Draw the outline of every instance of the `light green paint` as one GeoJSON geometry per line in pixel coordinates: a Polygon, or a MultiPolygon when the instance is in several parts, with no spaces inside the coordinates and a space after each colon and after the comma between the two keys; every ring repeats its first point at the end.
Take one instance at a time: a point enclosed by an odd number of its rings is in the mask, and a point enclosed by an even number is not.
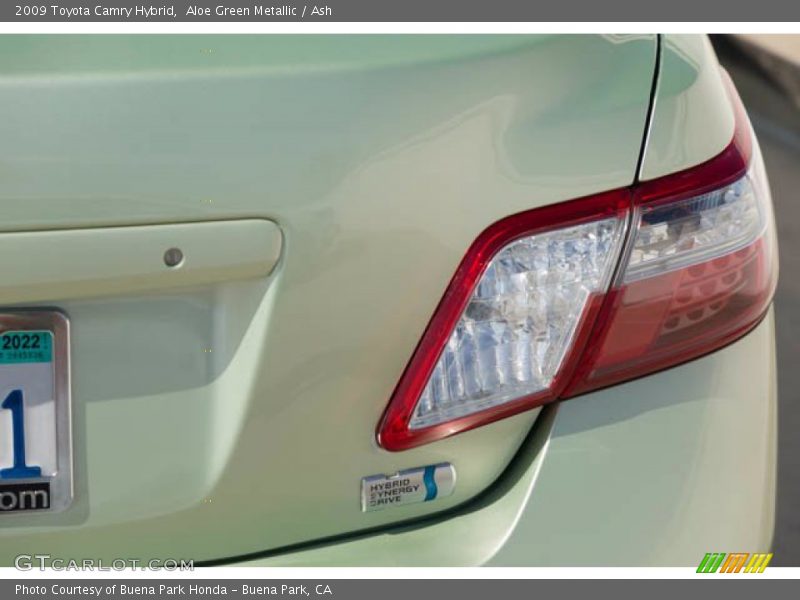
{"type": "MultiPolygon", "coordinates": [[[[416,68],[424,64],[481,59],[520,51],[531,47],[533,36],[513,35],[476,35],[472,36],[444,35],[367,35],[127,35],[83,35],[65,36],[57,41],[58,52],[52,52],[54,40],[40,35],[17,35],[0,37],[0,67],[5,77],[69,77],[110,78],[160,75],[167,76],[194,74],[200,76],[233,77],[245,74],[295,74],[305,71],[359,70],[404,66],[416,68]]],[[[554,36],[538,36],[538,43],[543,43],[554,36]]]]}
{"type": "MultiPolygon", "coordinates": [[[[61,516],[6,518],[0,525],[0,562],[7,564],[19,553],[47,553],[54,556],[222,558],[360,530],[452,509],[486,490],[504,470],[527,435],[537,410],[403,453],[386,453],[375,445],[373,433],[388,398],[465,249],[485,226],[511,213],[630,184],[634,179],[654,65],[653,36],[478,37],[106,36],[4,36],[0,41],[0,105],[15,118],[0,121],[0,229],[10,232],[260,219],[278,224],[285,244],[271,276],[175,287],[166,279],[154,289],[124,289],[108,297],[93,287],[29,297],[64,309],[71,318],[75,409],[76,500],[61,516]],[[358,495],[360,477],[440,462],[454,462],[459,473],[455,494],[439,501],[362,515],[358,495]]],[[[496,523],[513,523],[515,502],[495,515],[496,523]]],[[[474,562],[488,558],[497,544],[476,550],[474,562]]],[[[7,261],[2,267],[11,277],[21,265],[7,261]]]]}
{"type": "Polygon", "coordinates": [[[720,153],[732,141],[734,130],[734,114],[725,89],[720,66],[706,35],[662,35],[661,66],[650,132],[642,166],[641,179],[648,180],[691,167],[720,153]]]}
{"type": "Polygon", "coordinates": [[[243,563],[252,566],[609,566],[696,566],[708,548],[743,548],[755,552],[769,550],[774,520],[777,391],[775,385],[774,317],[772,312],[752,333],[727,348],[677,368],[560,403],[545,412],[509,470],[488,495],[440,520],[243,563]]]}
{"type": "Polygon", "coordinates": [[[56,297],[61,300],[171,290],[267,276],[278,262],[281,250],[281,232],[274,223],[261,219],[240,220],[148,226],[95,228],[6,233],[0,236],[0,256],[16,257],[18,268],[8,270],[0,280],[0,303],[7,304],[48,301],[56,297]],[[183,258],[179,264],[169,267],[165,262],[165,252],[171,249],[179,249],[183,258]]]}

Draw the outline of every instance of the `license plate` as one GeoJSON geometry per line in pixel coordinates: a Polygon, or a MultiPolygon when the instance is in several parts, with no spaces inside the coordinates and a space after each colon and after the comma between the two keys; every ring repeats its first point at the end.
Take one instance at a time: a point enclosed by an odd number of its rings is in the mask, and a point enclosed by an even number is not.
{"type": "Polygon", "coordinates": [[[63,314],[56,311],[31,310],[27,311],[0,312],[0,515],[62,510],[70,504],[73,495],[72,480],[69,343],[69,322],[63,314]]]}

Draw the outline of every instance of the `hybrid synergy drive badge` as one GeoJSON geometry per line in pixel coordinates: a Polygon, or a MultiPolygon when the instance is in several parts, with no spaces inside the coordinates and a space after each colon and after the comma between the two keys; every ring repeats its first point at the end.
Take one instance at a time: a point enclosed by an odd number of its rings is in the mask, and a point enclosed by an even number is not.
{"type": "Polygon", "coordinates": [[[449,462],[401,471],[391,476],[379,475],[370,476],[362,479],[361,494],[362,512],[369,512],[379,510],[391,506],[397,506],[430,501],[451,495],[455,486],[456,476],[454,467],[449,462]]]}

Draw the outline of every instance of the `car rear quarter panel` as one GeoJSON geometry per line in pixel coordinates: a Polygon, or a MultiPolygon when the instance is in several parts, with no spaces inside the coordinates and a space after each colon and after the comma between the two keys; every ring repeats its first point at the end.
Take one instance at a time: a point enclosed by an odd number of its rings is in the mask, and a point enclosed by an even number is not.
{"type": "Polygon", "coordinates": [[[776,429],[774,318],[771,310],[766,319],[746,337],[722,350],[682,366],[546,408],[509,469],[489,492],[444,518],[391,531],[243,562],[253,566],[582,566],[696,566],[707,551],[765,552],[770,546],[774,521],[776,429]]]}
{"type": "MultiPolygon", "coordinates": [[[[719,351],[676,368],[547,407],[512,464],[489,492],[447,518],[382,535],[262,559],[249,564],[379,565],[608,566],[696,566],[707,551],[762,552],[770,549],[774,524],[777,403],[774,320],[772,309],[760,325],[744,338],[719,351]]],[[[647,180],[704,162],[722,150],[733,137],[733,119],[715,57],[705,36],[663,36],[662,61],[651,130],[641,176],[647,180]]]]}

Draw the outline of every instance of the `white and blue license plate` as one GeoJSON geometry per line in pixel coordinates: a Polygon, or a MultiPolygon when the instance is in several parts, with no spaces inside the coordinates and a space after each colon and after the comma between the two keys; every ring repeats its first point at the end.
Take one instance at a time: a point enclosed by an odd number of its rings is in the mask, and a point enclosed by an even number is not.
{"type": "Polygon", "coordinates": [[[63,314],[56,311],[32,310],[28,311],[0,312],[0,515],[63,510],[72,500],[72,470],[69,353],[69,322],[63,314]]]}

